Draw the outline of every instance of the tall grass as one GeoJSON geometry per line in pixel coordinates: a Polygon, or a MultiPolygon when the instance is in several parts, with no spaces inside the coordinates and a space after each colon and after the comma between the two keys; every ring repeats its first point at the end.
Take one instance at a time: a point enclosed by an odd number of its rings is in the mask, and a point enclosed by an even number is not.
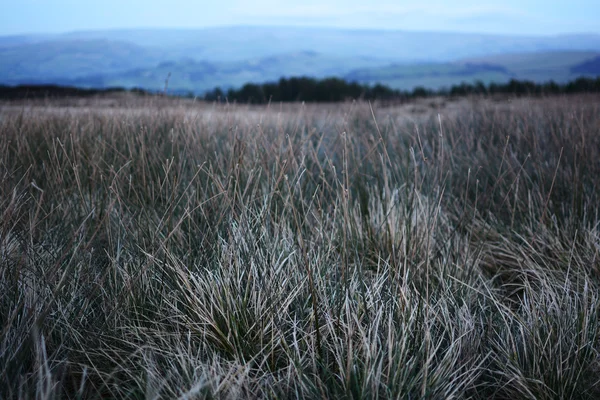
{"type": "Polygon", "coordinates": [[[600,98],[582,96],[495,104],[481,99],[459,108],[414,117],[402,109],[378,109],[362,103],[327,106],[264,107],[150,104],[122,107],[6,107],[0,113],[0,398],[474,398],[591,399],[600,397],[600,227],[600,98]]]}

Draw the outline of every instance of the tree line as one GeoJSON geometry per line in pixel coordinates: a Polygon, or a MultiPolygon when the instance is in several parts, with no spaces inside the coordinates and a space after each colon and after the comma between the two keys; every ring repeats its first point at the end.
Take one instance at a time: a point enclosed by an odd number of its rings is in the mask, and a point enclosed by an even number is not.
{"type": "Polygon", "coordinates": [[[491,83],[487,85],[479,81],[472,83],[463,83],[438,90],[434,90],[423,87],[417,87],[410,91],[405,91],[391,88],[381,84],[369,85],[350,82],[337,78],[316,79],[308,77],[294,77],[290,78],[282,78],[277,82],[271,82],[260,84],[248,83],[238,89],[231,88],[225,91],[218,87],[206,93],[203,98],[208,101],[224,101],[257,104],[263,104],[269,102],[292,102],[296,101],[315,102],[337,102],[352,99],[391,101],[396,100],[400,101],[433,96],[449,96],[453,97],[473,95],[494,95],[498,94],[524,96],[533,96],[578,93],[600,93],[600,78],[587,78],[583,77],[567,83],[557,83],[552,81],[544,83],[537,83],[530,81],[511,80],[506,83],[491,83]]]}
{"type": "Polygon", "coordinates": [[[48,84],[23,84],[25,85],[10,86],[0,85],[0,99],[7,100],[55,98],[78,97],[89,97],[104,94],[119,93],[126,92],[142,94],[151,94],[149,92],[139,88],[126,89],[121,87],[112,87],[100,89],[96,88],[83,88],[71,86],[67,86],[48,84]]]}
{"type": "MultiPolygon", "coordinates": [[[[534,96],[580,93],[600,93],[600,77],[594,78],[582,77],[567,83],[557,83],[552,81],[544,83],[537,83],[530,81],[511,80],[506,83],[491,83],[486,85],[482,82],[464,83],[435,91],[424,87],[417,87],[410,91],[397,90],[381,84],[370,85],[348,82],[339,78],[318,79],[307,77],[280,78],[279,81],[260,84],[248,83],[238,89],[232,88],[225,90],[218,87],[205,93],[203,97],[205,101],[233,102],[255,104],[264,104],[270,102],[292,102],[296,101],[313,102],[337,102],[351,100],[405,101],[417,98],[436,96],[456,97],[474,95],[501,95],[534,96]]],[[[30,85],[4,86],[0,85],[0,99],[10,100],[17,99],[75,97],[83,97],[109,93],[128,92],[142,95],[165,94],[161,92],[154,92],[138,88],[128,89],[117,87],[99,89],[52,85],[30,85]]],[[[195,97],[194,93],[170,93],[171,95],[195,97]]]]}

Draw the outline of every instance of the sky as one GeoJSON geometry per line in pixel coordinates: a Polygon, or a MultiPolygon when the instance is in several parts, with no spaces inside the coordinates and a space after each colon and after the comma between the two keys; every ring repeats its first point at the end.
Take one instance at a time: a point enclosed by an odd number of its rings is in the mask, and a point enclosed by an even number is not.
{"type": "Polygon", "coordinates": [[[235,0],[220,1],[160,0],[0,0],[0,35],[40,33],[59,33],[82,30],[96,30],[134,28],[199,28],[238,25],[287,25],[333,27],[360,29],[391,29],[429,31],[446,31],[533,35],[551,35],[563,33],[600,33],[600,0],[511,0],[499,1],[477,0],[327,0],[255,0],[251,1],[235,0]]]}

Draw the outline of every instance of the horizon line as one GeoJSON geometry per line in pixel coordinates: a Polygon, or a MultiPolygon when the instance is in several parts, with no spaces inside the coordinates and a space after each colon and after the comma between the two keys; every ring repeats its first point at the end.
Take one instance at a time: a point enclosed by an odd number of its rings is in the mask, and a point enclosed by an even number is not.
{"type": "Polygon", "coordinates": [[[353,27],[317,25],[249,24],[223,24],[198,27],[149,26],[129,27],[111,27],[99,29],[79,29],[55,32],[43,31],[34,31],[15,33],[0,33],[0,37],[41,36],[61,36],[85,33],[119,32],[134,31],[203,31],[223,29],[279,29],[292,30],[296,29],[305,30],[324,30],[333,31],[366,32],[410,33],[437,34],[476,35],[495,37],[499,36],[506,37],[534,38],[543,37],[578,36],[600,36],[600,32],[586,31],[572,31],[556,33],[518,33],[514,34],[502,32],[485,32],[453,30],[422,30],[406,29],[383,27],[353,27]]]}

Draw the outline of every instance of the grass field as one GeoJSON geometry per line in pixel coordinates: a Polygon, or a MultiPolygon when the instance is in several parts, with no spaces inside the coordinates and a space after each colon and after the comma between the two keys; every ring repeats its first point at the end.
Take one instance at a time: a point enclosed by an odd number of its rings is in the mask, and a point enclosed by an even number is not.
{"type": "Polygon", "coordinates": [[[240,105],[213,105],[184,100],[119,98],[0,104],[0,398],[181,398],[263,398],[594,399],[600,397],[600,97],[578,96],[540,99],[433,101],[388,108],[362,103],[330,105],[285,104],[258,108],[240,105]]]}

